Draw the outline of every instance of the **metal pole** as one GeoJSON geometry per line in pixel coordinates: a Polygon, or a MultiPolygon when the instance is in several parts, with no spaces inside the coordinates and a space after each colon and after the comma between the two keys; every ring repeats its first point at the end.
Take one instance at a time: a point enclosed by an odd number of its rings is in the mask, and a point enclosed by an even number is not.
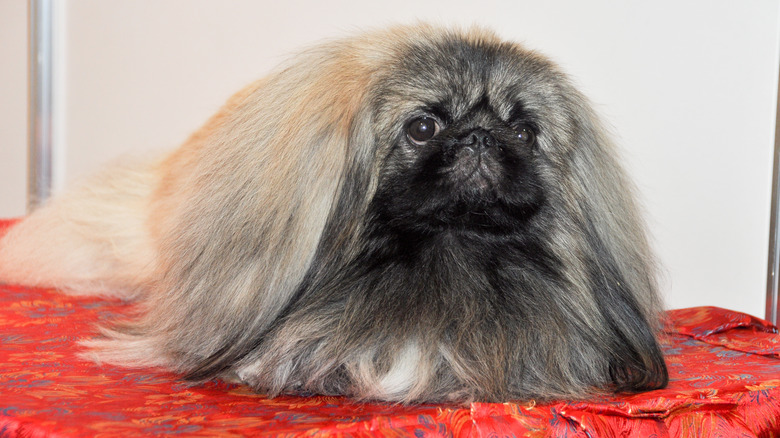
{"type": "Polygon", "coordinates": [[[768,259],[767,291],[766,300],[766,319],[776,325],[778,325],[778,319],[780,315],[780,302],[778,296],[780,285],[780,174],[780,79],[778,82],[778,91],[773,169],[771,211],[770,216],[770,233],[768,259]]]}
{"type": "Polygon", "coordinates": [[[28,181],[27,204],[28,213],[50,196],[52,184],[52,138],[53,126],[52,122],[53,104],[52,98],[53,70],[53,39],[52,0],[29,0],[29,79],[28,112],[28,181]]]}

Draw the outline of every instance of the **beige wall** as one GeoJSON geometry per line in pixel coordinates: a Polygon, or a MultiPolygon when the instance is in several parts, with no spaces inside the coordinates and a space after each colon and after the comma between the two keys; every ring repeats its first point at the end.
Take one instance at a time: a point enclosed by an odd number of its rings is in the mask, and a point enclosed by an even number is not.
{"type": "MultiPolygon", "coordinates": [[[[661,0],[642,2],[556,0],[468,1],[464,0],[372,2],[357,1],[143,0],[112,2],[100,0],[65,0],[64,130],[65,181],[69,181],[123,154],[140,154],[177,145],[236,89],[267,71],[292,50],[318,40],[377,25],[428,19],[443,23],[481,23],[554,57],[570,72],[613,127],[643,193],[658,250],[667,271],[665,287],[670,307],[715,305],[763,315],[772,156],[778,71],[780,2],[758,0],[661,0]]],[[[0,216],[23,213],[24,62],[22,58],[24,8],[22,0],[0,0],[0,59],[13,61],[0,67],[0,191],[0,216]]]]}

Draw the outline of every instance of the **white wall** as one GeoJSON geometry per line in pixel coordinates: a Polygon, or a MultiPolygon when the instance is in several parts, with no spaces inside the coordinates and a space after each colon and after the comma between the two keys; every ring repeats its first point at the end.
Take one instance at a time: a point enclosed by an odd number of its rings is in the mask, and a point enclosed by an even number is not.
{"type": "Polygon", "coordinates": [[[27,86],[27,8],[25,0],[0,0],[0,217],[18,216],[24,214],[26,202],[25,196],[26,190],[27,86]]]}
{"type": "MultiPolygon", "coordinates": [[[[65,0],[66,20],[65,134],[66,146],[65,180],[69,181],[120,155],[176,146],[234,91],[276,64],[293,50],[312,42],[369,27],[416,20],[462,24],[481,23],[549,55],[564,66],[614,128],[642,194],[659,253],[667,272],[664,287],[670,307],[716,305],[763,316],[764,306],[772,155],[780,46],[780,2],[765,0],[656,0],[651,2],[599,0],[580,1],[482,0],[366,2],[362,1],[144,0],[109,2],[98,0],[65,0]]],[[[19,194],[25,189],[18,174],[24,155],[15,119],[23,120],[24,106],[18,98],[0,107],[12,116],[0,122],[0,190],[15,192],[0,198],[0,215],[22,214],[19,194]]],[[[5,35],[17,27],[18,1],[0,0],[0,55],[19,52],[19,41],[5,35]]],[[[0,97],[24,87],[17,68],[0,67],[0,74],[14,76],[0,83],[0,97]]]]}

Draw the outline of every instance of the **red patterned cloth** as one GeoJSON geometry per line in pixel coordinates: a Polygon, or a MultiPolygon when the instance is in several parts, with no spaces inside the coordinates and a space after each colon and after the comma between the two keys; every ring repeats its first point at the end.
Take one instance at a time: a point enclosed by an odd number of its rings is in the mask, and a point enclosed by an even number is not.
{"type": "MultiPolygon", "coordinates": [[[[407,407],[384,404],[363,404],[336,397],[262,397],[239,385],[216,382],[190,386],[168,372],[151,369],[129,370],[90,362],[78,356],[85,351],[77,343],[95,334],[94,325],[129,310],[121,301],[67,296],[48,290],[0,284],[0,437],[131,437],[165,435],[193,437],[290,436],[364,436],[467,437],[476,436],[597,437],[631,436],[644,437],[780,437],[780,336],[771,324],[747,315],[710,306],[669,311],[669,325],[663,344],[672,381],[666,389],[587,402],[474,404],[469,407],[428,405],[407,407]]],[[[0,221],[0,234],[7,223],[0,221]]]]}

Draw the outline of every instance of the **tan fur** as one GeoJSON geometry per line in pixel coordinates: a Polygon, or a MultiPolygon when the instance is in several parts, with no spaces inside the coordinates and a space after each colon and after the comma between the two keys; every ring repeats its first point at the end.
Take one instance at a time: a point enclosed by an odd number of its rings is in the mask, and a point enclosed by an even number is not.
{"type": "Polygon", "coordinates": [[[149,201],[155,182],[154,164],[145,163],[134,167],[116,165],[93,177],[81,182],[76,188],[54,199],[10,230],[0,242],[0,278],[3,282],[59,288],[74,294],[99,294],[131,298],[145,289],[154,266],[154,249],[145,226],[149,207],[149,201]]]}

